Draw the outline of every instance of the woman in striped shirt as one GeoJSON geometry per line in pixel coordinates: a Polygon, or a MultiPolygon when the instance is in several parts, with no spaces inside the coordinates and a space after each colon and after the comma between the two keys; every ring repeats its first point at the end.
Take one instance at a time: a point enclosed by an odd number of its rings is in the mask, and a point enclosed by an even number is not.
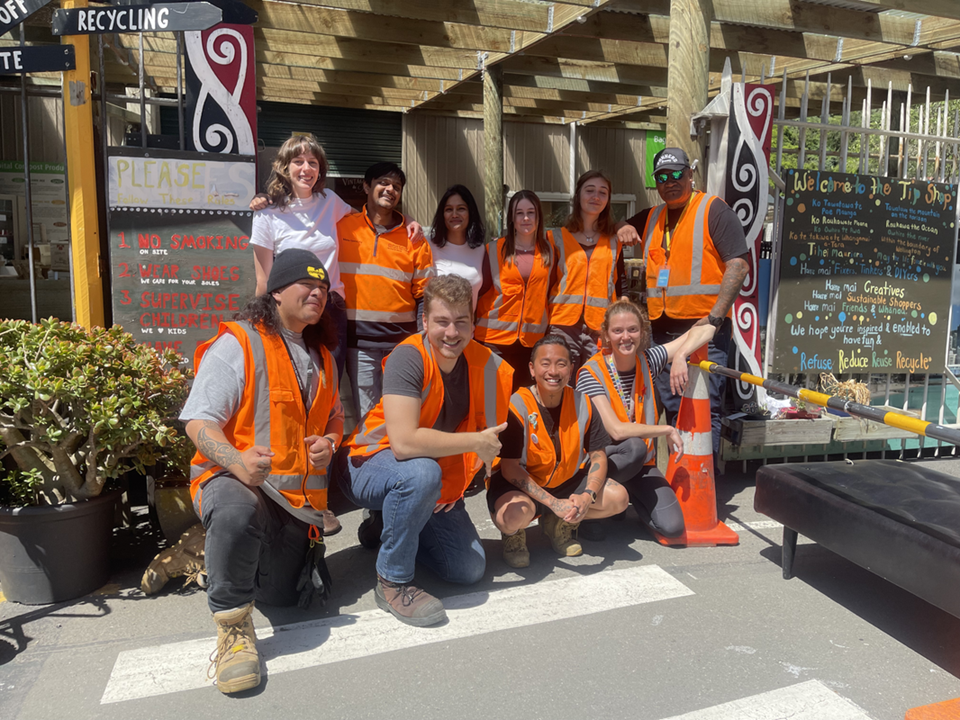
{"type": "MultiPolygon", "coordinates": [[[[607,308],[601,328],[602,350],[589,359],[579,371],[576,389],[589,396],[613,442],[606,449],[608,460],[608,476],[625,486],[641,519],[660,534],[669,537],[679,536],[684,531],[683,516],[675,494],[656,465],[656,439],[665,435],[670,453],[683,454],[683,444],[677,429],[668,425],[659,425],[653,381],[674,358],[684,358],[711,339],[717,329],[708,324],[693,327],[685,334],[667,344],[650,346],[650,325],[645,311],[628,299],[620,299],[607,308]]],[[[681,394],[687,379],[686,362],[676,362],[671,368],[671,386],[675,393],[681,394]]],[[[589,525],[579,533],[586,539],[602,536],[598,527],[589,525]]]]}

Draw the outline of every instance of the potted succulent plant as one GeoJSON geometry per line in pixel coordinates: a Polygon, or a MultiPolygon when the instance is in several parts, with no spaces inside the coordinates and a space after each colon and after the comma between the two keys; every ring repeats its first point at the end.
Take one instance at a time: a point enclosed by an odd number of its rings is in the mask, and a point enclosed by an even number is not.
{"type": "Polygon", "coordinates": [[[164,456],[166,448],[182,443],[173,422],[188,393],[187,375],[179,369],[181,357],[172,351],[160,352],[140,343],[120,328],[86,328],[50,318],[38,324],[13,320],[0,321],[0,452],[0,584],[7,599],[33,604],[56,602],[86,594],[104,583],[109,573],[109,544],[117,493],[100,495],[110,480],[133,468],[141,472],[164,456]]]}

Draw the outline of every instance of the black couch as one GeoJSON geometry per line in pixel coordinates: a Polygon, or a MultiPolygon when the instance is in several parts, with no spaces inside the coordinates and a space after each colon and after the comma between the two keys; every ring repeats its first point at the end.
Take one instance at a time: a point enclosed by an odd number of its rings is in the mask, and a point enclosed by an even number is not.
{"type": "Polygon", "coordinates": [[[763,466],[756,477],[755,509],[784,525],[782,556],[783,577],[792,577],[798,533],[960,618],[960,480],[930,468],[930,463],[908,463],[886,459],[821,463],[790,463],[763,466]]]}

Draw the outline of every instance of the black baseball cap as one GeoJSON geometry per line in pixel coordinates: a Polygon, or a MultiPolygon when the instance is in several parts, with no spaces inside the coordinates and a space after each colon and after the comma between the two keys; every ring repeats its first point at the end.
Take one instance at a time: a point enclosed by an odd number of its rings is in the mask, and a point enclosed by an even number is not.
{"type": "Polygon", "coordinates": [[[289,249],[283,251],[276,256],[270,272],[267,284],[267,293],[275,292],[303,279],[318,279],[330,287],[329,275],[321,262],[314,253],[303,249],[289,249]]]}
{"type": "Polygon", "coordinates": [[[688,168],[691,166],[688,156],[681,148],[669,147],[658,152],[654,159],[654,173],[664,170],[680,170],[688,168]]]}

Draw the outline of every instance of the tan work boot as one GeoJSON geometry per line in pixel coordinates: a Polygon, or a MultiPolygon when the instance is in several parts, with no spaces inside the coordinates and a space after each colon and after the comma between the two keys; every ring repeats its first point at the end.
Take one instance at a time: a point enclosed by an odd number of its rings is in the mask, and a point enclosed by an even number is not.
{"type": "Polygon", "coordinates": [[[540,525],[545,536],[549,539],[554,551],[562,556],[571,557],[582,555],[582,548],[580,544],[573,536],[580,523],[567,523],[552,513],[545,513],[540,519],[540,525]]]}
{"type": "Polygon", "coordinates": [[[530,556],[526,544],[525,533],[525,529],[521,529],[513,535],[508,535],[501,533],[503,546],[502,550],[504,562],[509,566],[513,568],[524,568],[529,566],[530,562],[530,556]]]}
{"type": "Polygon", "coordinates": [[[186,576],[204,586],[199,577],[205,570],[204,557],[205,531],[202,524],[198,523],[184,532],[176,544],[161,551],[150,564],[142,577],[141,586],[143,593],[150,595],[159,592],[170,579],[182,576],[186,576]]]}
{"type": "Polygon", "coordinates": [[[226,694],[239,692],[257,687],[261,682],[260,661],[256,646],[256,636],[252,620],[253,602],[247,605],[233,610],[213,614],[218,629],[217,648],[211,656],[211,665],[208,671],[208,678],[214,668],[217,687],[221,692],[226,694]]]}
{"type": "Polygon", "coordinates": [[[375,591],[375,597],[378,607],[392,614],[399,620],[407,624],[420,627],[433,625],[446,620],[447,617],[441,601],[423,590],[410,584],[393,583],[378,576],[378,581],[375,591]]]}

